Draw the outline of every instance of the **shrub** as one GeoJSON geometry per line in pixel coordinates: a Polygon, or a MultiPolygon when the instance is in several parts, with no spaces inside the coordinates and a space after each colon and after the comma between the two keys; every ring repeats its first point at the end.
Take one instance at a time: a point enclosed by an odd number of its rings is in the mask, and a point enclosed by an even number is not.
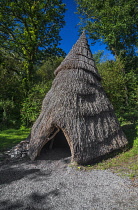
{"type": "Polygon", "coordinates": [[[50,81],[45,84],[41,83],[33,86],[33,87],[29,92],[27,98],[23,101],[21,111],[21,122],[22,126],[30,127],[33,123],[37,118],[40,112],[41,108],[42,101],[45,95],[51,87],[52,81],[50,81]]]}

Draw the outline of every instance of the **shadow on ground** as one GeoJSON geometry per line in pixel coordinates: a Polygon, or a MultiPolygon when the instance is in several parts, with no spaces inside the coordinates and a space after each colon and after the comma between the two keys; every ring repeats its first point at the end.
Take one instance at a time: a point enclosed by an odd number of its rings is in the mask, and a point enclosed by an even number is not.
{"type": "Polygon", "coordinates": [[[24,202],[20,200],[19,200],[15,202],[11,202],[10,199],[4,200],[0,202],[0,209],[3,210],[9,210],[7,209],[14,210],[18,210],[22,209],[27,210],[41,210],[43,205],[45,207],[42,209],[48,210],[49,210],[53,209],[51,199],[60,195],[60,193],[58,189],[55,189],[49,192],[44,194],[39,194],[41,193],[34,192],[28,196],[24,198],[24,202]]]}
{"type": "Polygon", "coordinates": [[[28,175],[33,174],[40,171],[40,169],[31,169],[27,170],[23,169],[11,168],[6,168],[8,169],[4,169],[0,171],[0,185],[3,184],[8,184],[14,181],[19,180],[23,178],[28,175]]]}

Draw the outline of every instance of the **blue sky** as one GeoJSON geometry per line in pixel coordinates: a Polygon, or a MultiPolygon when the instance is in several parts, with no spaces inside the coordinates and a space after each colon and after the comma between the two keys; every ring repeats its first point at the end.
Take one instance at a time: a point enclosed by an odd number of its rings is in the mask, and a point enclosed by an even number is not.
{"type": "MultiPolygon", "coordinates": [[[[79,22],[79,18],[77,14],[75,14],[76,10],[76,4],[74,0],[63,0],[63,4],[64,2],[66,4],[66,8],[68,9],[65,14],[65,18],[66,24],[63,29],[62,28],[60,34],[62,39],[60,47],[67,53],[68,53],[79,37],[79,33],[78,32],[79,26],[77,25],[79,22]]],[[[109,59],[113,59],[113,55],[109,51],[104,48],[107,46],[101,43],[97,42],[94,46],[91,46],[91,50],[93,54],[97,52],[99,51],[97,50],[104,50],[104,55],[109,59]]],[[[89,41],[88,39],[89,44],[91,43],[90,39],[89,41]]]]}

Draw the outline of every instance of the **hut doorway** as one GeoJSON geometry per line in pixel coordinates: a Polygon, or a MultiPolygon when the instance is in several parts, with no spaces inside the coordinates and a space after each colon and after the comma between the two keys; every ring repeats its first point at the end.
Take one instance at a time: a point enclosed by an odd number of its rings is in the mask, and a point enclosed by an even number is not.
{"type": "Polygon", "coordinates": [[[58,133],[57,133],[55,137],[45,144],[41,151],[39,156],[38,159],[53,160],[59,160],[65,158],[71,157],[71,153],[70,148],[68,144],[67,140],[62,130],[60,129],[58,133]]]}

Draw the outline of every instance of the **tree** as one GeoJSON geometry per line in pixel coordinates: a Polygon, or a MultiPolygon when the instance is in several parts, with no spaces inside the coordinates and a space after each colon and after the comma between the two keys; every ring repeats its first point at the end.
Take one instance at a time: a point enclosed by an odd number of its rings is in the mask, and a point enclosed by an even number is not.
{"type": "Polygon", "coordinates": [[[105,43],[107,44],[109,50],[113,51],[112,52],[116,57],[121,56],[123,57],[127,55],[131,55],[135,53],[135,50],[138,45],[138,5],[137,1],[133,0],[102,0],[104,1],[94,0],[90,1],[84,0],[76,0],[78,7],[77,5],[78,12],[81,16],[81,21],[82,27],[86,29],[91,39],[96,40],[101,40],[105,43]]]}
{"type": "Polygon", "coordinates": [[[124,109],[124,108],[126,105],[126,95],[127,93],[125,87],[125,79],[124,74],[122,70],[124,68],[124,64],[120,61],[119,60],[117,61],[108,61],[101,63],[100,62],[97,66],[100,74],[102,78],[102,84],[106,92],[116,111],[119,112],[124,109]]]}
{"type": "Polygon", "coordinates": [[[22,85],[23,85],[21,78],[23,73],[22,68],[22,64],[21,62],[10,55],[5,51],[2,49],[0,49],[1,54],[0,61],[0,108],[0,127],[11,126],[19,124],[20,113],[21,103],[22,99],[25,97],[25,93],[22,85]]]}
{"type": "Polygon", "coordinates": [[[36,70],[36,79],[37,83],[32,86],[28,92],[28,96],[22,101],[21,112],[21,122],[23,126],[31,126],[34,122],[38,116],[40,112],[41,108],[42,101],[46,93],[50,90],[52,83],[53,80],[55,76],[54,77],[54,72],[55,70],[60,64],[63,60],[63,58],[61,57],[50,57],[48,60],[44,61],[41,67],[36,70]]]}
{"type": "Polygon", "coordinates": [[[102,78],[102,84],[107,94],[115,109],[116,113],[119,117],[131,120],[134,122],[137,118],[138,114],[137,110],[138,94],[138,74],[135,74],[136,70],[131,69],[130,68],[128,73],[124,73],[123,68],[124,70],[124,62],[123,62],[118,59],[115,61],[108,61],[101,63],[97,64],[98,69],[100,74],[102,78]]]}
{"type": "Polygon", "coordinates": [[[98,52],[94,54],[93,55],[94,60],[96,64],[99,64],[101,61],[102,55],[103,57],[104,51],[102,50],[98,50],[98,52]]]}
{"type": "Polygon", "coordinates": [[[34,65],[40,62],[45,58],[51,55],[61,55],[63,54],[62,50],[58,48],[59,41],[61,40],[59,33],[60,30],[63,26],[65,24],[64,19],[65,6],[62,2],[62,0],[1,0],[0,7],[0,33],[2,38],[0,44],[0,46],[7,50],[11,54],[17,56],[23,63],[25,71],[25,78],[27,83],[33,80],[33,78],[35,71],[34,65]]]}
{"type": "Polygon", "coordinates": [[[51,57],[45,61],[44,60],[41,66],[40,66],[36,72],[36,76],[39,80],[40,81],[44,83],[46,83],[53,80],[55,76],[54,73],[55,70],[60,64],[63,60],[65,58],[61,57],[56,57],[58,56],[54,57],[56,56],[52,57],[51,57]]]}

